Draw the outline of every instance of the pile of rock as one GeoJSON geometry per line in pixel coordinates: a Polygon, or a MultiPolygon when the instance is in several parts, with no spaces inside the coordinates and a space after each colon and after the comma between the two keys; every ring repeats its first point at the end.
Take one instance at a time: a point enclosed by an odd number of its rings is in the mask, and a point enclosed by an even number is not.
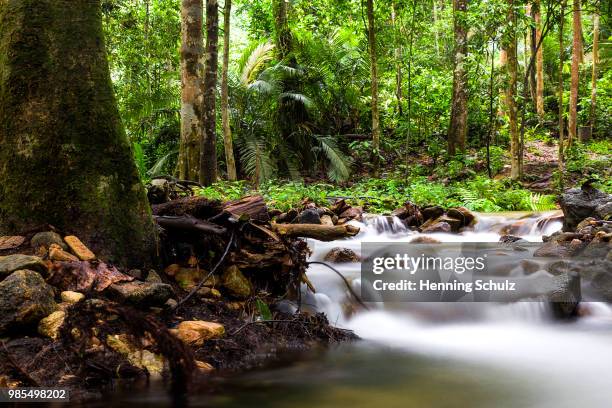
{"type": "Polygon", "coordinates": [[[406,226],[418,229],[421,232],[426,233],[445,232],[443,233],[460,232],[462,229],[472,227],[476,222],[476,217],[471,211],[464,207],[451,208],[447,210],[439,206],[429,206],[420,208],[413,203],[409,201],[400,208],[394,211],[392,215],[401,219],[406,226]]]}

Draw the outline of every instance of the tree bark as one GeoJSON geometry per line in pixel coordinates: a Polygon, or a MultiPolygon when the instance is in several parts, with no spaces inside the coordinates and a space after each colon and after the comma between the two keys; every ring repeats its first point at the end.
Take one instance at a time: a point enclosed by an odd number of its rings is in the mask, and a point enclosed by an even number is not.
{"type": "Polygon", "coordinates": [[[275,42],[278,59],[283,60],[289,55],[292,49],[292,43],[293,41],[292,34],[288,25],[288,0],[273,0],[273,4],[275,20],[275,30],[276,38],[275,42]]]}
{"type": "Polygon", "coordinates": [[[579,89],[579,69],[582,56],[582,40],[581,36],[582,32],[581,13],[581,9],[580,0],[574,0],[573,5],[573,43],[572,52],[571,75],[569,110],[568,129],[568,146],[571,146],[576,138],[577,134],[577,109],[579,89]]]}
{"type": "Polygon", "coordinates": [[[596,104],[597,82],[598,73],[599,55],[599,25],[600,21],[599,10],[597,10],[593,17],[593,47],[592,78],[591,101],[590,123],[591,131],[592,136],[594,132],[595,123],[596,119],[596,104]]]}
{"type": "Polygon", "coordinates": [[[511,178],[514,180],[521,179],[522,173],[520,155],[520,142],[517,121],[517,105],[516,101],[518,65],[517,56],[516,33],[516,17],[514,7],[514,0],[508,0],[508,20],[503,37],[504,47],[507,53],[507,63],[506,94],[505,96],[506,108],[509,120],[509,130],[511,146],[511,178]]]}
{"type": "Polygon", "coordinates": [[[230,124],[229,105],[229,93],[228,76],[231,22],[230,23],[231,11],[231,0],[225,0],[224,15],[224,43],[222,67],[221,101],[222,121],[225,155],[228,178],[231,182],[237,180],[236,164],[235,161],[232,136],[230,124]]]}
{"type": "Polygon", "coordinates": [[[282,236],[311,238],[323,241],[332,241],[343,238],[354,236],[359,232],[359,228],[348,224],[332,226],[315,224],[271,224],[275,232],[282,236]]]}
{"type": "Polygon", "coordinates": [[[395,93],[398,106],[398,112],[401,117],[403,114],[402,101],[403,97],[402,86],[403,79],[402,66],[402,60],[403,56],[402,47],[399,38],[399,32],[400,28],[398,27],[397,18],[397,8],[396,1],[392,1],[391,18],[394,31],[394,39],[395,45],[394,54],[396,70],[395,93]]]}
{"type": "Polygon", "coordinates": [[[198,181],[200,168],[200,145],[204,134],[203,101],[203,52],[204,54],[202,29],[203,19],[203,5],[202,0],[182,0],[181,9],[181,48],[180,52],[181,68],[181,136],[178,165],[179,177],[184,180],[198,181]]]}
{"type": "Polygon", "coordinates": [[[375,28],[374,5],[374,0],[367,0],[368,39],[370,59],[371,77],[371,97],[372,131],[373,153],[373,163],[375,168],[375,172],[377,175],[380,165],[379,161],[380,151],[380,133],[378,97],[378,85],[377,50],[375,28]]]}
{"type": "Polygon", "coordinates": [[[451,106],[451,116],[448,134],[448,149],[451,156],[456,154],[457,147],[461,152],[465,152],[465,148],[467,133],[467,119],[468,115],[467,106],[467,73],[464,65],[468,50],[467,37],[468,30],[466,24],[467,4],[467,0],[453,0],[455,49],[454,57],[453,92],[451,106]]]}
{"type": "Polygon", "coordinates": [[[200,183],[206,187],[217,181],[216,133],[216,91],[218,75],[218,0],[206,0],[206,30],[207,34],[206,43],[206,49],[204,87],[204,132],[201,145],[200,168],[200,183]]]}
{"type": "Polygon", "coordinates": [[[559,112],[558,116],[559,124],[559,135],[558,158],[558,167],[560,175],[561,187],[562,187],[564,175],[564,148],[565,150],[564,142],[564,106],[563,95],[564,91],[563,74],[563,69],[565,57],[563,33],[564,29],[565,13],[566,0],[563,0],[560,6],[560,15],[562,16],[559,23],[559,51],[558,86],[558,100],[559,112]]]}
{"type": "Polygon", "coordinates": [[[130,143],[121,123],[111,82],[102,29],[102,15],[99,1],[12,0],[0,2],[0,235],[16,233],[50,224],[67,234],[75,234],[101,258],[126,266],[150,265],[155,259],[156,235],[144,189],[139,178],[130,143]]]}
{"type": "MultiPolygon", "coordinates": [[[[543,61],[543,45],[542,43],[538,49],[537,47],[536,54],[536,110],[539,117],[542,119],[545,113],[544,108],[544,90],[543,61]]],[[[534,49],[540,43],[542,34],[541,25],[541,9],[540,0],[535,0],[533,9],[535,24],[535,36],[534,49]]]]}

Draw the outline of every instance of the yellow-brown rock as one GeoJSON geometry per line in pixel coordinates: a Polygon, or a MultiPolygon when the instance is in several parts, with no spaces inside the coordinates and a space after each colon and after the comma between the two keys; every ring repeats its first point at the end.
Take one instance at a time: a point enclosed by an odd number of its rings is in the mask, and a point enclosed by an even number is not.
{"type": "Polygon", "coordinates": [[[74,304],[77,303],[81,301],[85,298],[85,295],[79,292],[69,291],[64,291],[60,294],[62,302],[70,304],[74,304]]]}
{"type": "Polygon", "coordinates": [[[63,261],[70,262],[80,260],[77,257],[63,250],[59,245],[55,244],[51,244],[49,248],[49,258],[53,261],[63,261]]]}
{"type": "Polygon", "coordinates": [[[59,334],[59,330],[63,323],[65,318],[65,313],[63,310],[59,310],[52,313],[48,316],[40,320],[38,327],[38,333],[44,336],[48,337],[52,339],[57,339],[59,334]]]}
{"type": "Polygon", "coordinates": [[[63,239],[68,245],[71,250],[80,260],[85,261],[90,261],[96,259],[95,254],[84,244],[81,241],[78,237],[74,236],[67,236],[63,239]]]}

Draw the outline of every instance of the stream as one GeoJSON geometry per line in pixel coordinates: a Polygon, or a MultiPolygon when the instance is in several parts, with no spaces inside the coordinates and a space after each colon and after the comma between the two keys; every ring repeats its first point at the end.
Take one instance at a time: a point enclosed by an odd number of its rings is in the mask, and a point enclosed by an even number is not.
{"type": "MultiPolygon", "coordinates": [[[[338,276],[322,265],[310,265],[308,277],[318,291],[315,295],[303,290],[303,301],[310,309],[324,312],[332,324],[352,330],[364,341],[286,358],[290,362],[228,378],[216,378],[211,393],[190,398],[190,406],[236,407],[241,406],[310,408],[315,407],[536,407],[549,408],[610,406],[612,389],[609,385],[612,356],[612,308],[604,303],[586,301],[582,306],[588,309],[588,315],[571,322],[554,321],[546,304],[541,302],[493,303],[369,303],[370,309],[350,308],[351,300],[345,284],[338,276]]],[[[480,213],[474,230],[460,234],[428,234],[441,242],[498,242],[500,235],[511,233],[533,242],[540,242],[543,234],[548,235],[562,227],[555,212],[540,214],[513,213],[489,215],[480,213]]],[[[366,217],[358,236],[348,240],[331,242],[308,241],[313,251],[310,261],[321,261],[333,247],[349,248],[359,254],[362,242],[409,242],[420,234],[405,229],[399,220],[388,217],[366,217]]],[[[162,389],[124,396],[132,405],[152,406],[168,400],[162,389]]],[[[359,294],[360,263],[334,264],[359,294]]]]}

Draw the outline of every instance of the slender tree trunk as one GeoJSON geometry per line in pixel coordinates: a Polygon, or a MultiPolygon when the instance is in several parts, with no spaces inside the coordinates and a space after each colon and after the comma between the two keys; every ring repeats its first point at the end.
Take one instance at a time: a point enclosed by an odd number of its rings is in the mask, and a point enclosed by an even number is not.
{"type": "Polygon", "coordinates": [[[440,56],[439,36],[438,29],[437,24],[438,26],[438,15],[437,0],[433,0],[433,12],[434,34],[434,40],[435,44],[436,56],[440,56]]]}
{"type": "MultiPolygon", "coordinates": [[[[538,116],[542,119],[545,113],[544,108],[544,95],[543,54],[543,44],[540,44],[540,46],[536,51],[536,109],[538,116]]],[[[534,48],[540,43],[542,34],[541,25],[541,9],[540,0],[535,0],[533,9],[535,24],[535,41],[534,48]]]]}
{"type": "Polygon", "coordinates": [[[236,166],[234,154],[229,112],[229,95],[228,76],[231,22],[230,23],[231,11],[231,0],[225,0],[224,13],[224,43],[222,67],[221,101],[222,121],[225,154],[228,179],[234,182],[237,178],[236,166]]]}
{"type": "Polygon", "coordinates": [[[0,1],[0,235],[22,233],[30,229],[50,224],[67,234],[75,234],[101,258],[126,266],[142,266],[153,262],[156,244],[155,230],[146,197],[134,160],[130,142],[121,123],[111,82],[102,29],[102,15],[99,1],[85,0],[59,1],[55,0],[21,0],[17,1],[0,1]]]}
{"type": "Polygon", "coordinates": [[[517,107],[516,98],[518,69],[516,37],[516,17],[514,7],[514,0],[508,0],[508,23],[503,38],[504,44],[504,48],[507,52],[507,64],[506,101],[506,108],[509,120],[509,130],[511,145],[511,178],[515,180],[522,178],[520,162],[520,142],[517,121],[517,107]]]}
{"type": "Polygon", "coordinates": [[[563,0],[560,7],[560,12],[561,18],[559,24],[559,51],[558,86],[559,126],[558,164],[560,176],[561,190],[563,186],[564,172],[564,152],[565,148],[564,135],[564,100],[563,96],[564,92],[563,73],[563,69],[565,58],[564,41],[563,36],[565,17],[565,12],[566,0],[563,0]]]}
{"type": "Polygon", "coordinates": [[[455,155],[457,148],[464,153],[467,134],[467,119],[468,115],[467,106],[467,75],[465,67],[465,60],[468,51],[467,36],[467,0],[453,0],[454,30],[454,39],[455,43],[454,58],[453,89],[452,95],[450,124],[448,134],[448,151],[451,156],[455,155]]]}
{"type": "Polygon", "coordinates": [[[569,109],[568,132],[568,146],[571,146],[577,137],[577,109],[579,89],[579,69],[582,56],[582,40],[581,36],[582,32],[581,13],[581,9],[580,0],[573,0],[573,45],[572,54],[571,77],[569,109]]]}
{"type": "Polygon", "coordinates": [[[378,96],[378,80],[377,57],[377,50],[375,29],[374,8],[374,0],[367,0],[368,39],[370,57],[371,73],[371,92],[372,98],[371,102],[372,118],[373,161],[375,168],[375,172],[378,173],[380,162],[379,164],[380,146],[380,134],[378,96]]]}
{"type": "MultiPolygon", "coordinates": [[[[506,109],[506,88],[507,87],[503,86],[499,88],[499,93],[498,116],[503,119],[507,114],[506,109]]],[[[507,71],[508,56],[503,39],[502,39],[500,52],[499,57],[499,66],[500,72],[504,73],[504,78],[507,71]]]]}
{"type": "Polygon", "coordinates": [[[403,56],[402,47],[400,42],[398,33],[400,28],[398,27],[397,18],[397,9],[396,1],[393,1],[392,4],[391,17],[394,30],[394,38],[395,46],[394,53],[396,70],[395,93],[398,106],[398,111],[400,116],[404,115],[403,114],[402,101],[403,97],[402,84],[403,80],[402,65],[402,60],[403,56]]]}
{"type": "Polygon", "coordinates": [[[203,16],[203,0],[182,0],[181,13],[181,22],[182,42],[180,55],[181,63],[181,136],[178,166],[180,179],[199,181],[200,159],[200,144],[203,137],[204,128],[203,117],[203,36],[202,32],[203,16]]]}
{"type": "Polygon", "coordinates": [[[218,72],[218,0],[206,0],[206,30],[207,34],[206,43],[206,56],[204,86],[204,133],[201,146],[200,171],[200,183],[206,186],[210,185],[217,181],[216,135],[216,92],[218,72]]]}
{"type": "Polygon", "coordinates": [[[288,25],[288,0],[273,0],[273,4],[275,20],[276,41],[275,42],[278,59],[283,61],[289,55],[292,49],[292,34],[288,25]]]}
{"type": "Polygon", "coordinates": [[[593,53],[592,78],[591,101],[590,124],[591,130],[591,134],[593,134],[595,125],[596,117],[596,104],[597,82],[598,73],[599,55],[599,24],[600,20],[599,11],[598,9],[593,16],[593,53]]]}

